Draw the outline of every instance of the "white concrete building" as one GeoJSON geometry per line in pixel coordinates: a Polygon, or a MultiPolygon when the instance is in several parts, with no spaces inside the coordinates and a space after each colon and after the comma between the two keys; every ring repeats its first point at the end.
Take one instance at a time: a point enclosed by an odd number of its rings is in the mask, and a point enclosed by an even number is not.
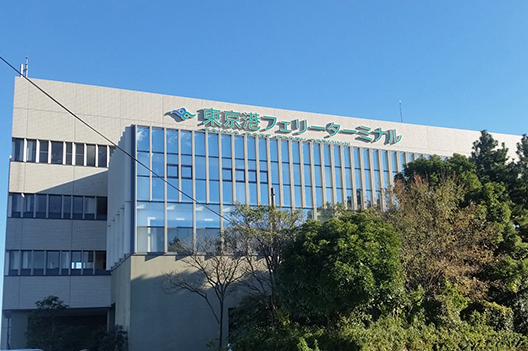
{"type": "MultiPolygon", "coordinates": [[[[35,82],[86,122],[153,170],[154,175],[54,103],[22,78],[16,78],[13,115],[13,151],[10,165],[2,335],[2,349],[23,347],[28,315],[36,301],[50,295],[57,295],[70,306],[70,313],[82,320],[123,325],[129,333],[129,350],[203,350],[207,340],[215,338],[216,326],[208,307],[197,297],[189,294],[165,295],[158,284],[162,273],[182,267],[173,245],[179,241],[191,243],[205,236],[217,236],[225,223],[216,213],[227,214],[235,201],[250,204],[268,204],[270,189],[275,188],[277,206],[302,208],[308,216],[316,216],[316,208],[326,203],[345,203],[354,208],[385,204],[385,191],[406,162],[431,155],[449,156],[454,153],[469,154],[479,132],[301,112],[41,80],[35,82]]],[[[521,136],[492,134],[513,152],[521,136]]]]}

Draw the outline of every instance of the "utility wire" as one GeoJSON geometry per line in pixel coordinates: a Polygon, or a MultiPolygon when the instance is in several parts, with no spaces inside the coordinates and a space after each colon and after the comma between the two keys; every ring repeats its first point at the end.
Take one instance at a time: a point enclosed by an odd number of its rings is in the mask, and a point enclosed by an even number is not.
{"type": "MultiPolygon", "coordinates": [[[[154,176],[164,181],[166,184],[197,204],[201,205],[224,220],[229,221],[227,218],[220,213],[212,209],[205,204],[195,199],[169,182],[162,176],[161,176],[154,171],[127,151],[122,148],[110,139],[93,127],[88,123],[78,116],[73,112],[62,104],[52,96],[26,76],[22,74],[22,77],[46,96],[79,121],[104,139],[117,149],[121,151],[133,160],[138,164],[144,167],[154,176]]],[[[0,59],[16,72],[20,73],[18,70],[1,56],[0,55],[0,59]]]]}

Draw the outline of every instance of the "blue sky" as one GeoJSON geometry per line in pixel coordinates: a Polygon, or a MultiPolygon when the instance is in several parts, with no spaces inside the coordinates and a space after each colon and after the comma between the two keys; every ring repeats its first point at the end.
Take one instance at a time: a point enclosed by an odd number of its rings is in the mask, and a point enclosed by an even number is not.
{"type": "MultiPolygon", "coordinates": [[[[398,100],[402,101],[404,122],[410,123],[515,134],[528,133],[528,0],[435,0],[296,1],[204,0],[53,1],[0,0],[0,55],[17,67],[29,56],[31,77],[297,110],[393,121],[400,121],[398,100]]],[[[0,61],[0,214],[5,212],[8,160],[11,149],[11,127],[14,72],[0,61]]],[[[0,232],[4,233],[5,217],[0,215],[0,232]]]]}

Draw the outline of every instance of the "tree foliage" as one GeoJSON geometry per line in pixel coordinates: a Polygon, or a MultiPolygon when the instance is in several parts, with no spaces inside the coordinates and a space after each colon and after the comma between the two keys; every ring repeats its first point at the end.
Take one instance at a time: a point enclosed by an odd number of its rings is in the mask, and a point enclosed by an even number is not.
{"type": "Polygon", "coordinates": [[[453,177],[438,179],[433,186],[416,174],[414,179],[405,186],[401,183],[396,185],[395,190],[397,204],[383,215],[394,226],[402,242],[401,249],[401,262],[405,272],[405,278],[407,289],[414,290],[421,286],[424,290],[425,296],[431,298],[440,294],[447,282],[458,285],[467,295],[482,296],[486,289],[486,283],[477,278],[493,259],[493,253],[498,244],[497,226],[487,221],[485,210],[475,204],[464,205],[465,186],[453,177]]]}
{"type": "Polygon", "coordinates": [[[507,147],[501,145],[484,130],[475,143],[470,157],[456,154],[448,158],[437,157],[421,158],[406,165],[404,171],[396,177],[396,186],[386,192],[392,197],[388,211],[350,213],[342,207],[329,206],[321,210],[323,222],[310,221],[290,231],[275,270],[277,293],[275,320],[268,316],[267,296],[253,295],[247,297],[233,313],[234,332],[232,340],[233,350],[473,350],[528,350],[528,137],[524,135],[517,147],[517,158],[509,160],[507,147]]]}
{"type": "Polygon", "coordinates": [[[245,286],[253,293],[259,294],[263,300],[269,304],[268,308],[272,321],[275,321],[277,307],[276,280],[277,269],[282,262],[285,247],[294,240],[297,234],[298,226],[304,221],[303,214],[300,210],[283,210],[274,206],[259,205],[253,207],[237,204],[229,216],[229,223],[224,235],[224,244],[239,252],[245,260],[245,286]]]}
{"type": "Polygon", "coordinates": [[[114,326],[109,329],[105,326],[101,326],[97,329],[86,325],[71,323],[69,319],[65,317],[65,312],[70,307],[56,296],[49,296],[36,302],[36,310],[31,313],[28,320],[28,325],[26,333],[27,346],[31,348],[39,348],[45,351],[67,351],[85,349],[93,351],[123,351],[126,349],[127,337],[126,333],[121,326],[114,326]]]}
{"type": "Polygon", "coordinates": [[[286,309],[294,316],[311,317],[323,317],[328,320],[334,320],[340,316],[345,316],[357,309],[375,308],[380,310],[399,294],[401,285],[401,274],[399,260],[399,239],[392,227],[373,212],[363,212],[361,213],[348,213],[339,218],[335,218],[322,223],[315,221],[309,221],[300,228],[299,235],[285,251],[284,262],[280,265],[279,276],[279,288],[281,301],[286,309]]]}

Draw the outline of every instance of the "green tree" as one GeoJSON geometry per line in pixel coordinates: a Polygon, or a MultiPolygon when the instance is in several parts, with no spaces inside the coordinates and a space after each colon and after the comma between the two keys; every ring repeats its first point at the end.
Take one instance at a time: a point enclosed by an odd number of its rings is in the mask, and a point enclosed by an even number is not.
{"type": "Polygon", "coordinates": [[[482,183],[493,182],[499,183],[504,182],[509,178],[509,171],[507,162],[508,160],[508,150],[503,143],[499,149],[498,146],[498,142],[487,131],[483,130],[479,139],[473,143],[473,151],[470,157],[476,166],[476,172],[478,177],[482,183]]]}
{"type": "Polygon", "coordinates": [[[229,222],[224,234],[224,245],[229,246],[243,256],[245,260],[245,285],[251,292],[260,295],[263,301],[267,301],[272,323],[276,321],[276,312],[278,307],[276,289],[276,272],[283,259],[284,248],[296,237],[298,227],[304,220],[303,212],[299,209],[285,210],[271,206],[249,206],[237,204],[234,210],[229,213],[229,222]]]}
{"type": "Polygon", "coordinates": [[[329,322],[336,322],[340,316],[345,316],[358,309],[374,309],[380,311],[386,309],[400,292],[401,286],[401,271],[399,261],[399,239],[394,229],[373,211],[355,213],[348,213],[338,218],[331,219],[325,222],[309,221],[302,226],[296,239],[285,251],[284,260],[279,267],[279,286],[280,297],[284,307],[296,317],[313,318],[321,318],[329,322]]]}
{"type": "Polygon", "coordinates": [[[53,351],[60,350],[62,342],[64,326],[60,319],[61,313],[69,307],[65,303],[56,296],[49,296],[36,302],[36,310],[30,314],[26,334],[27,343],[28,347],[37,348],[41,348],[46,351],[53,351]]]}
{"type": "MultiPolygon", "coordinates": [[[[494,251],[498,244],[497,226],[492,222],[487,221],[485,209],[477,204],[465,204],[466,187],[453,177],[437,181],[435,186],[431,186],[427,181],[416,175],[413,181],[405,185],[401,182],[395,186],[396,205],[383,214],[399,234],[401,242],[401,251],[400,260],[405,273],[405,284],[408,291],[423,289],[424,298],[429,305],[443,303],[442,297],[446,288],[455,286],[464,296],[470,296],[476,299],[483,297],[487,292],[488,282],[480,278],[488,265],[494,261],[494,251]]],[[[429,315],[438,313],[437,309],[431,309],[429,315]]]]}

